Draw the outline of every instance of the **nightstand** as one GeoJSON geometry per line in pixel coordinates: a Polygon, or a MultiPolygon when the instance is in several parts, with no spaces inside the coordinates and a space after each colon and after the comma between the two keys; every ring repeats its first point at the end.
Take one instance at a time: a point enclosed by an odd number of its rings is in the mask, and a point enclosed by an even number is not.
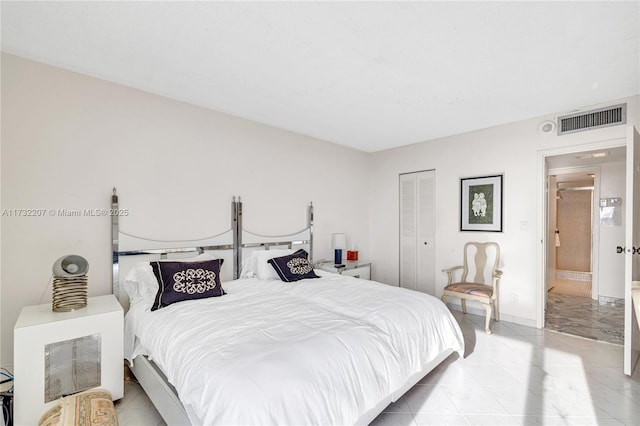
{"type": "Polygon", "coordinates": [[[369,280],[371,279],[371,263],[366,263],[358,261],[348,261],[344,263],[345,266],[341,268],[337,268],[333,263],[325,263],[318,265],[318,269],[328,272],[337,273],[343,275],[351,276],[357,278],[369,280]]]}
{"type": "Polygon", "coordinates": [[[122,398],[124,389],[123,344],[123,308],[113,295],[88,298],[86,307],[70,312],[53,312],[50,304],[23,307],[14,328],[14,425],[36,425],[41,415],[56,403],[59,397],[85,389],[99,387],[110,392],[114,400],[122,398]]]}

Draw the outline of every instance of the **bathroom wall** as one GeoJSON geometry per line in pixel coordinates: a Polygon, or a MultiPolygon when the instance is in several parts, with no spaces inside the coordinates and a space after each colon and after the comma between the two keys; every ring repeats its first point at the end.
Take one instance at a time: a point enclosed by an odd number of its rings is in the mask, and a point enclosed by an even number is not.
{"type": "Polygon", "coordinates": [[[556,249],[556,270],[591,272],[591,249],[592,241],[591,237],[592,221],[592,191],[586,190],[563,190],[557,203],[557,227],[560,237],[560,245],[556,249]]]}

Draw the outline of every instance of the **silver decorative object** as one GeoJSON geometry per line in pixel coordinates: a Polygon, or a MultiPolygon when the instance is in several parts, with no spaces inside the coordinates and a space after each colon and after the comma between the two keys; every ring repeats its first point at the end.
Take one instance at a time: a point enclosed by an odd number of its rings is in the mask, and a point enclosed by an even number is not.
{"type": "Polygon", "coordinates": [[[67,312],[86,307],[87,303],[87,272],[89,266],[87,260],[80,256],[76,255],[68,255],[60,258],[55,262],[52,268],[53,272],[53,283],[52,310],[55,312],[67,312]]]}

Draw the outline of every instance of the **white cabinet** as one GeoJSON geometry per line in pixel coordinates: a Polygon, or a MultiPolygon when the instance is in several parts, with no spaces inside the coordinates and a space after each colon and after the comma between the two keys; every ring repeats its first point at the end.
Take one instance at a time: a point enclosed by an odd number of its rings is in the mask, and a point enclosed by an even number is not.
{"type": "Polygon", "coordinates": [[[435,170],[400,174],[400,286],[430,294],[435,296],[435,196],[435,170]]]}
{"type": "Polygon", "coordinates": [[[114,400],[122,398],[124,389],[123,364],[123,311],[121,306],[113,295],[89,298],[85,308],[69,312],[53,312],[50,304],[23,307],[14,328],[14,422],[15,426],[36,425],[41,415],[55,404],[56,400],[48,401],[58,388],[63,391],[70,386],[81,387],[85,383],[94,384],[110,392],[114,400]]]}
{"type": "Polygon", "coordinates": [[[357,278],[369,280],[371,279],[371,263],[366,263],[347,261],[344,266],[345,267],[337,268],[334,264],[330,263],[324,264],[319,266],[319,269],[329,272],[337,273],[343,275],[351,276],[357,278]]]}

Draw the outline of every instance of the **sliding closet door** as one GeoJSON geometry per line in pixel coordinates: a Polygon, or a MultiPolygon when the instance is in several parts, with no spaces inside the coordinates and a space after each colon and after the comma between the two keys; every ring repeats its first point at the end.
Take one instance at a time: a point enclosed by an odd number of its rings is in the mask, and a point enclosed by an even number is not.
{"type": "Polygon", "coordinates": [[[430,294],[435,296],[435,231],[434,212],[435,170],[400,175],[400,286],[430,294]]]}

